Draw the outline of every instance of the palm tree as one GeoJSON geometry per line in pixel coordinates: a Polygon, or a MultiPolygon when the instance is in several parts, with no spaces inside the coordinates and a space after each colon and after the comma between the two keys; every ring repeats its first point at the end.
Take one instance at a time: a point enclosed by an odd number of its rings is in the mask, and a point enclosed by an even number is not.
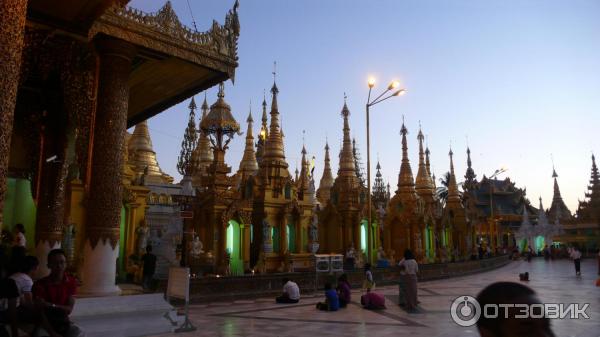
{"type": "Polygon", "coordinates": [[[439,179],[441,186],[437,187],[436,192],[437,197],[441,202],[444,206],[445,205],[448,197],[448,188],[450,180],[450,172],[447,172],[439,179]]]}

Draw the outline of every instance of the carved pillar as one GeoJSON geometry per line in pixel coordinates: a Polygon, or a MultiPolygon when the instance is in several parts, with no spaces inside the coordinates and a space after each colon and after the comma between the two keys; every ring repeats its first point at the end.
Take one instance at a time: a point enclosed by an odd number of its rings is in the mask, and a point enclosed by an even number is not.
{"type": "Polygon", "coordinates": [[[7,184],[6,180],[8,169],[13,121],[20,70],[27,5],[27,1],[21,0],[3,0],[0,4],[0,18],[2,18],[2,25],[0,29],[0,74],[3,74],[0,78],[0,229],[2,229],[3,218],[2,211],[4,207],[4,202],[7,184]]]}
{"type": "Polygon", "coordinates": [[[87,234],[84,250],[84,264],[82,270],[83,285],[80,293],[92,296],[102,296],[118,294],[121,290],[115,285],[116,261],[118,255],[120,219],[123,195],[122,176],[124,160],[122,155],[125,139],[129,95],[128,78],[135,49],[132,45],[121,40],[104,37],[96,39],[96,45],[100,58],[98,102],[94,131],[92,162],[92,174],[90,184],[87,218],[87,234]]]}

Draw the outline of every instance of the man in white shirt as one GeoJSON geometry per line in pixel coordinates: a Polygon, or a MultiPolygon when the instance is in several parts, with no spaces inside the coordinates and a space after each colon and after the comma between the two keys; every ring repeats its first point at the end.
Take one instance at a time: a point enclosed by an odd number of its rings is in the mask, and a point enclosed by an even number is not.
{"type": "Polygon", "coordinates": [[[19,306],[24,306],[31,309],[33,306],[32,294],[32,290],[33,282],[32,277],[37,271],[39,263],[38,259],[34,256],[26,256],[22,261],[19,267],[19,272],[13,274],[9,277],[14,280],[19,292],[19,306]]]}
{"type": "Polygon", "coordinates": [[[283,289],[283,294],[276,298],[276,303],[298,303],[300,298],[300,291],[298,285],[294,282],[288,278],[282,279],[283,289]]]}
{"type": "Polygon", "coordinates": [[[571,252],[571,257],[573,260],[575,265],[576,275],[579,276],[581,275],[580,269],[581,253],[578,249],[577,247],[574,247],[571,252]]]}

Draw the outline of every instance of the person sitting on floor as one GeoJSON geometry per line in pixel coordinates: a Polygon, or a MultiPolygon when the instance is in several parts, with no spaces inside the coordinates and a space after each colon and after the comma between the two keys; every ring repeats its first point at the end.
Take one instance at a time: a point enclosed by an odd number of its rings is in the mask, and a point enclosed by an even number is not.
{"type": "Polygon", "coordinates": [[[26,256],[22,261],[20,271],[11,275],[10,279],[14,280],[19,294],[19,299],[17,305],[17,309],[19,328],[23,330],[28,330],[34,327],[38,320],[32,293],[32,288],[34,283],[32,278],[38,270],[39,262],[35,256],[26,256]]]}
{"type": "Polygon", "coordinates": [[[298,285],[294,282],[288,278],[283,278],[282,281],[283,287],[283,291],[282,295],[276,298],[276,303],[298,303],[300,298],[300,291],[298,285]]]}
{"type": "Polygon", "coordinates": [[[342,274],[338,279],[337,293],[338,293],[339,304],[340,308],[342,308],[346,307],[349,302],[350,304],[351,298],[351,287],[348,281],[347,275],[346,274],[342,274]]]}
{"type": "Polygon", "coordinates": [[[385,298],[381,295],[371,291],[370,289],[367,289],[367,292],[363,295],[361,297],[361,305],[362,303],[364,309],[373,310],[385,309],[386,308],[385,303],[385,298]]]}
{"type": "Polygon", "coordinates": [[[336,291],[332,287],[331,283],[325,283],[324,290],[325,288],[325,298],[326,296],[325,302],[318,302],[315,307],[320,310],[327,311],[337,311],[339,308],[339,299],[336,291]]]}
{"type": "Polygon", "coordinates": [[[49,252],[47,259],[50,275],[35,282],[32,289],[35,303],[41,314],[41,324],[44,330],[52,337],[60,336],[65,337],[77,337],[83,335],[82,331],[70,321],[69,316],[74,308],[77,283],[75,279],[65,272],[67,265],[65,252],[61,249],[54,249],[49,252]]]}

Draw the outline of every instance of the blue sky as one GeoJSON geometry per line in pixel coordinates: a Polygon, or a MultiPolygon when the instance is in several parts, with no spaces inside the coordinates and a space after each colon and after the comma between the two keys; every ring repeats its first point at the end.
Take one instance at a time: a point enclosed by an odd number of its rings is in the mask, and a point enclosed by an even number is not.
{"type": "MultiPolygon", "coordinates": [[[[592,151],[600,152],[600,2],[592,0],[521,0],[489,1],[310,0],[296,1],[242,0],[240,6],[239,66],[234,87],[229,81],[226,87],[226,99],[244,130],[250,103],[255,121],[260,119],[263,90],[267,90],[267,102],[272,81],[273,61],[277,61],[277,84],[280,90],[279,103],[285,137],[286,155],[292,172],[299,161],[304,129],[306,149],[317,158],[317,180],[321,177],[325,138],[329,138],[335,174],[342,133],[341,111],[345,91],[351,113],[351,133],[356,137],[366,166],[366,139],[364,106],[367,94],[366,79],[371,75],[378,79],[377,93],[392,79],[398,79],[409,92],[374,107],[371,114],[371,148],[373,167],[379,156],[384,177],[395,192],[401,157],[400,129],[403,114],[409,131],[409,154],[415,176],[418,162],[417,136],[419,120],[428,139],[434,171],[438,177],[449,170],[448,149],[452,143],[458,181],[462,181],[466,166],[467,139],[472,151],[473,166],[479,178],[503,166],[509,169],[502,177],[508,176],[520,187],[526,187],[528,197],[536,206],[540,195],[546,208],[550,206],[552,195],[552,154],[559,179],[562,195],[571,211],[575,211],[578,199],[582,199],[590,173],[592,151]]],[[[161,169],[178,178],[176,163],[188,115],[187,101],[149,120],[151,134],[161,169]]],[[[221,23],[234,0],[189,0],[198,30],[208,30],[213,18],[221,23]]],[[[236,170],[243,151],[244,136],[234,140],[225,160],[236,170]]],[[[192,21],[186,0],[172,0],[173,5],[182,23],[191,26],[192,21]]],[[[150,12],[157,11],[165,2],[134,0],[129,5],[150,12]]],[[[216,87],[208,90],[209,105],[216,101],[216,87]]]]}

